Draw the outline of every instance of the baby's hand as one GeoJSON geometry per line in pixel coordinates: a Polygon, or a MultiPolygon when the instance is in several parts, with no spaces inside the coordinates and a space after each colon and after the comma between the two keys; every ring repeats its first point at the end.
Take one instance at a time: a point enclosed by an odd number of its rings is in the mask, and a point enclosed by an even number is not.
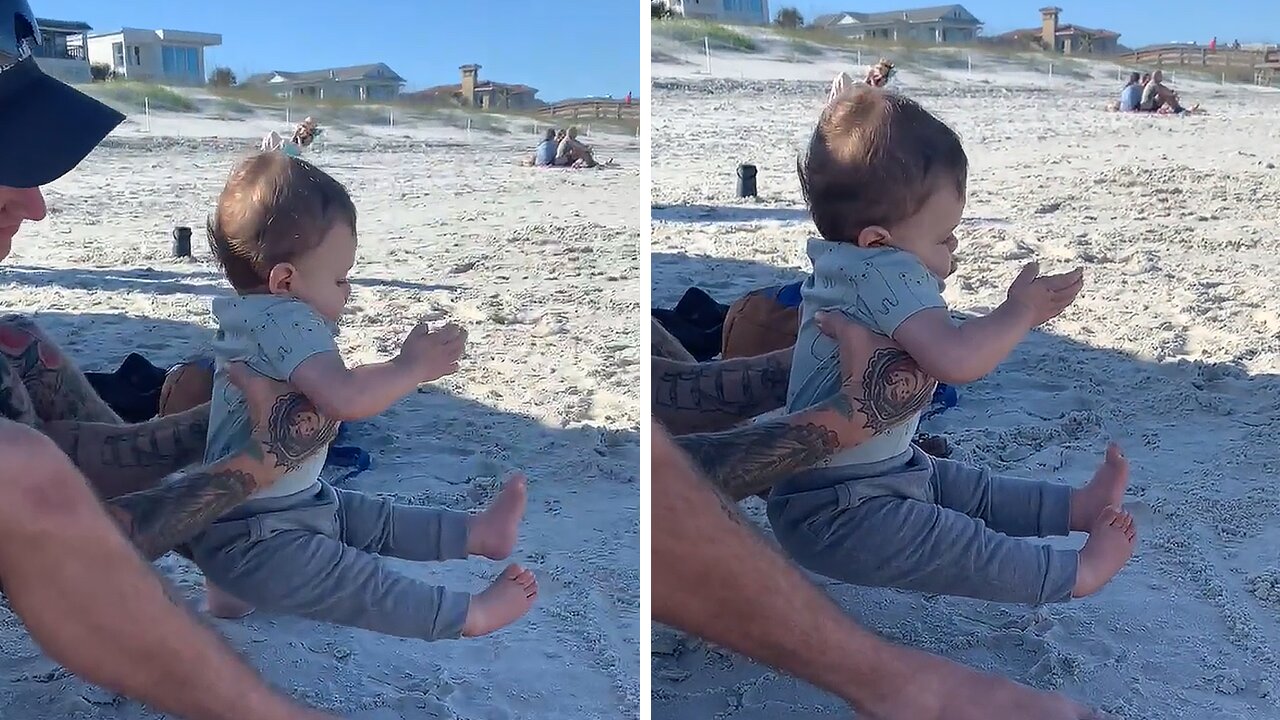
{"type": "Polygon", "coordinates": [[[467,337],[466,331],[458,325],[450,323],[433,332],[425,323],[420,323],[412,329],[403,344],[400,353],[400,358],[411,365],[419,375],[420,382],[430,382],[452,373],[458,369],[458,362],[464,351],[467,337]]]}
{"type": "Polygon", "coordinates": [[[1008,292],[1009,300],[1023,307],[1028,311],[1035,327],[1057,316],[1075,300],[1083,284],[1083,270],[1079,268],[1063,274],[1038,276],[1039,266],[1036,261],[1026,265],[1011,285],[1008,292]]]}

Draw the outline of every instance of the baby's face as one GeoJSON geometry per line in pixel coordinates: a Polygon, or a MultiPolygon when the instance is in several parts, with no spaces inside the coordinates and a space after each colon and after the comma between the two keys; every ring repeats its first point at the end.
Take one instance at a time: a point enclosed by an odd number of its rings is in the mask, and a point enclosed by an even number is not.
{"type": "Polygon", "coordinates": [[[292,262],[295,269],[290,288],[291,295],[307,303],[328,320],[337,323],[349,298],[350,290],[348,276],[355,262],[357,241],[353,230],[340,222],[329,230],[319,246],[292,262]]]}
{"type": "Polygon", "coordinates": [[[886,244],[916,256],[930,272],[940,279],[950,276],[956,269],[954,254],[958,245],[954,232],[962,217],[965,206],[965,198],[960,196],[953,185],[947,183],[935,191],[917,213],[889,229],[891,234],[886,244]]]}

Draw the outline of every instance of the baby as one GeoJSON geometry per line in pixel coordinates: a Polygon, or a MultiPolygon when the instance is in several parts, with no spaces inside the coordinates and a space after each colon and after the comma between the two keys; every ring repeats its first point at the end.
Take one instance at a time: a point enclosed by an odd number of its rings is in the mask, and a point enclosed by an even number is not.
{"type": "MultiPolygon", "coordinates": [[[[327,452],[321,451],[297,460],[280,480],[223,517],[191,543],[193,558],[207,577],[210,613],[222,617],[241,617],[255,607],[395,635],[429,640],[484,635],[511,623],[529,611],[538,591],[533,574],[513,563],[484,591],[475,596],[434,586],[387,568],[378,555],[418,561],[440,561],[478,555],[501,560],[512,553],[527,497],[524,477],[511,477],[489,508],[477,514],[401,505],[359,493],[338,490],[319,480],[327,452]]],[[[422,384],[456,371],[467,334],[452,324],[431,333],[423,324],[412,329],[394,360],[348,368],[335,345],[337,322],[349,298],[349,274],[356,257],[356,210],[343,185],[307,162],[271,151],[253,156],[234,168],[208,224],[209,242],[237,296],[214,300],[213,310],[219,325],[214,347],[217,361],[205,460],[214,462],[241,444],[251,427],[243,397],[223,371],[229,361],[245,361],[253,370],[296,387],[327,417],[340,422],[378,415],[422,384]]]]}
{"type": "Polygon", "coordinates": [[[1073,302],[1082,285],[1082,271],[1040,276],[1034,263],[1025,267],[1009,287],[1007,300],[988,315],[956,324],[942,296],[943,279],[955,271],[956,229],[965,207],[968,161],[957,134],[914,102],[886,91],[863,86],[837,98],[826,107],[798,169],[810,213],[821,237],[807,243],[814,271],[802,286],[802,316],[789,384],[788,411],[796,411],[834,395],[841,382],[834,343],[818,330],[817,311],[838,310],[895,341],[904,349],[879,351],[861,379],[867,395],[860,408],[875,436],[863,444],[839,452],[823,465],[782,482],[771,493],[767,511],[778,541],[802,564],[813,571],[848,582],[1019,603],[1060,602],[1094,593],[1121,569],[1134,551],[1135,530],[1131,516],[1120,508],[1128,479],[1127,461],[1115,445],[1093,477],[1083,488],[997,476],[989,471],[930,457],[910,443],[933,387],[916,369],[943,383],[971,383],[992,371],[1033,328],[1058,315],[1073,302]],[[1090,533],[1081,551],[1066,550],[1014,538],[1066,535],[1072,530],[1090,533]]]}

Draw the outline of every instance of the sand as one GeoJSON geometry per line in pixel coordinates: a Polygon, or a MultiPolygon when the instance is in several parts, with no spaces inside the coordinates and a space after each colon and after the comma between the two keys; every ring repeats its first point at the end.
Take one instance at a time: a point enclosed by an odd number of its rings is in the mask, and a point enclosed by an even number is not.
{"type": "MultiPolygon", "coordinates": [[[[214,626],[271,681],[303,701],[361,720],[637,717],[639,604],[638,515],[639,249],[639,141],[633,134],[596,131],[586,140],[622,167],[599,172],[538,170],[514,164],[536,142],[530,120],[512,119],[508,128],[471,133],[444,121],[398,118],[394,127],[331,120],[317,111],[326,142],[308,157],[349,185],[359,211],[360,251],[351,301],[339,342],[349,362],[386,359],[417,320],[462,322],[471,334],[462,370],[367,422],[351,426],[351,441],[372,453],[374,466],[345,487],[394,496],[406,502],[475,510],[489,501],[507,471],[522,468],[530,478],[529,507],[514,557],[540,577],[541,599],[526,619],[485,639],[429,643],[265,614],[214,626]]],[[[163,366],[202,350],[211,335],[210,299],[228,288],[203,246],[202,224],[232,164],[270,130],[290,130],[276,114],[155,113],[150,132],[134,117],[71,174],[48,188],[50,218],[24,227],[0,273],[0,301],[8,311],[31,313],[88,370],[111,370],[131,350],[163,366]],[[178,224],[196,227],[196,260],[171,260],[169,231],[178,224]]],[[[78,718],[153,719],[161,716],[78,680],[38,651],[15,616],[0,609],[0,717],[27,720],[78,718]]],[[[478,592],[504,565],[487,561],[416,564],[389,560],[416,577],[478,592]]],[[[157,566],[193,604],[203,597],[197,569],[170,555],[157,566]]]]}
{"type": "MultiPolygon", "coordinates": [[[[1280,714],[1280,586],[1277,407],[1280,402],[1280,249],[1275,210],[1280,199],[1280,91],[1176,78],[1186,100],[1203,103],[1214,114],[1189,118],[1119,115],[1101,110],[1119,92],[1115,65],[1082,65],[1050,78],[1041,58],[975,58],[972,78],[962,53],[949,69],[900,61],[895,85],[953,124],[965,140],[971,163],[967,216],[960,229],[959,271],[945,294],[955,311],[981,314],[999,303],[1022,263],[1038,258],[1048,272],[1084,266],[1087,284],[1073,308],[1029,337],[994,374],[961,390],[960,405],[924,427],[950,436],[959,458],[1003,472],[1082,484],[1091,476],[1109,439],[1121,443],[1133,466],[1128,503],[1140,520],[1139,549],[1130,564],[1097,596],[1070,604],[1033,608],[841,585],[815,578],[851,615],[890,638],[1043,688],[1059,689],[1129,720],[1265,718],[1280,714]]],[[[794,171],[797,152],[807,138],[836,71],[863,74],[850,53],[795,55],[785,43],[766,44],[758,54],[713,53],[713,77],[706,77],[701,52],[655,37],[653,75],[653,289],[655,305],[671,307],[687,286],[699,285],[726,303],[748,289],[797,279],[808,267],[803,240],[812,233],[794,171]],[[759,166],[759,200],[735,198],[735,166],[743,161],[759,166]]],[[[655,632],[655,719],[716,717],[743,720],[846,713],[835,697],[719,649],[662,629],[655,632]]],[[[746,508],[764,526],[762,506],[753,500],[746,508]]],[[[1060,541],[1078,548],[1083,536],[1060,541]]]]}

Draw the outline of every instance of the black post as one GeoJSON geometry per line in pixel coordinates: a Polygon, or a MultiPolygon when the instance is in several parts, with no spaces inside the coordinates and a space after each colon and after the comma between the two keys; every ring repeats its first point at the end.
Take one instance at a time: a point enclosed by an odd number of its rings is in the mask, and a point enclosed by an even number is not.
{"type": "Polygon", "coordinates": [[[754,165],[748,164],[741,164],[737,170],[738,179],[737,188],[737,194],[740,198],[757,196],[757,169],[754,165]]]}
{"type": "Polygon", "coordinates": [[[182,226],[178,226],[173,231],[172,253],[174,257],[191,257],[191,241],[192,231],[190,227],[182,226]]]}

